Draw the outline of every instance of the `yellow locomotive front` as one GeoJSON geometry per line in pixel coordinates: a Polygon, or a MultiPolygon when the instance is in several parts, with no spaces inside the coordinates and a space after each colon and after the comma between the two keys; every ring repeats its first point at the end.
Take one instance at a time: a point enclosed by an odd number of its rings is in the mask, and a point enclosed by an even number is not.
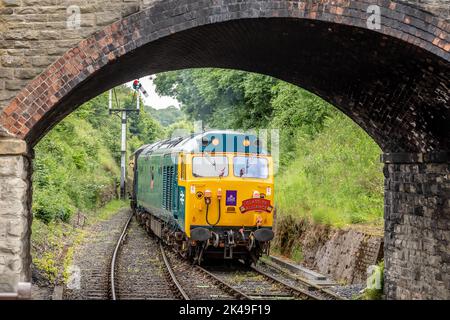
{"type": "Polygon", "coordinates": [[[183,207],[180,211],[184,213],[184,231],[190,242],[189,246],[190,250],[195,250],[190,255],[201,262],[203,256],[227,259],[242,259],[249,263],[256,261],[261,254],[268,251],[270,242],[274,235],[272,229],[274,218],[274,182],[273,161],[271,156],[264,150],[255,136],[217,132],[205,134],[202,139],[202,148],[197,152],[180,152],[178,162],[178,185],[181,191],[179,196],[183,207]]]}

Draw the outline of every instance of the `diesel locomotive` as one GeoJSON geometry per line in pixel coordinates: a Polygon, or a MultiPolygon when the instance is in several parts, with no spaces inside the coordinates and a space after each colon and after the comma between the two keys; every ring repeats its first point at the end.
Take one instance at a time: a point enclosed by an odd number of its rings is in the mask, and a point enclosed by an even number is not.
{"type": "Polygon", "coordinates": [[[143,146],[134,153],[132,161],[134,178],[131,205],[139,222],[144,228],[175,248],[183,257],[188,258],[199,264],[205,259],[213,258],[226,259],[241,259],[248,264],[255,263],[263,253],[267,253],[274,235],[272,228],[274,220],[274,190],[273,161],[269,153],[258,138],[254,135],[230,131],[210,131],[187,136],[170,139],[143,146]]]}

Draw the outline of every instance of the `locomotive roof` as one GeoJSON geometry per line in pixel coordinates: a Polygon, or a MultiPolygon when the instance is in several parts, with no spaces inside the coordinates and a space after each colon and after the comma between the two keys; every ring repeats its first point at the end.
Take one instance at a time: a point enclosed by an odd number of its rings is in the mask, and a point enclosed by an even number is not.
{"type": "Polygon", "coordinates": [[[231,151],[249,153],[268,154],[267,150],[262,147],[259,143],[259,139],[255,135],[236,131],[226,130],[213,130],[194,134],[183,137],[177,137],[160,141],[149,145],[145,145],[138,149],[134,154],[142,154],[142,155],[178,152],[192,153],[213,151],[212,149],[216,148],[214,152],[233,152],[231,151]],[[203,144],[205,139],[210,142],[217,137],[220,143],[221,144],[215,147],[210,144],[207,148],[203,144]],[[250,146],[241,146],[239,143],[236,147],[236,141],[250,140],[253,144],[250,146]],[[229,141],[231,138],[235,143],[234,150],[230,150],[225,141],[229,141]]]}

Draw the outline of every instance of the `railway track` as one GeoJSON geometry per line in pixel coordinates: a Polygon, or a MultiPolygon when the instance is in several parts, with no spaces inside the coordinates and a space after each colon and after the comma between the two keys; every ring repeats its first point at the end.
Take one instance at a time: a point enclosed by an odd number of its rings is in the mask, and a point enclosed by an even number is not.
{"type": "Polygon", "coordinates": [[[317,300],[347,300],[347,299],[325,288],[323,288],[305,278],[299,276],[274,264],[268,263],[262,260],[260,260],[257,267],[252,267],[259,272],[266,275],[267,277],[272,278],[276,281],[280,278],[289,285],[297,287],[306,292],[317,300]]]}
{"type": "Polygon", "coordinates": [[[144,229],[139,226],[135,219],[130,217],[125,225],[116,245],[112,256],[110,270],[110,296],[111,300],[128,299],[180,299],[184,300],[239,299],[245,299],[238,291],[227,288],[218,281],[192,266],[189,262],[182,259],[175,252],[161,244],[159,240],[147,234],[144,229]]]}
{"type": "Polygon", "coordinates": [[[164,270],[165,267],[160,258],[158,244],[150,237],[146,233],[131,216],[125,225],[121,235],[118,240],[111,260],[110,273],[110,298],[113,300],[142,300],[179,299],[178,295],[166,278],[164,270]]]}
{"type": "Polygon", "coordinates": [[[109,279],[111,258],[117,240],[120,236],[124,226],[130,215],[129,210],[122,210],[106,221],[102,221],[91,227],[84,240],[77,248],[74,254],[72,263],[78,270],[74,269],[73,275],[78,275],[78,284],[74,283],[65,287],[63,294],[63,299],[68,300],[105,300],[110,299],[110,283],[109,279]]]}
{"type": "Polygon", "coordinates": [[[186,300],[204,300],[219,299],[223,300],[248,299],[242,292],[226,285],[218,279],[205,272],[200,268],[193,266],[190,262],[185,260],[171,249],[160,245],[160,251],[166,264],[166,270],[170,273],[170,277],[174,283],[176,283],[177,290],[185,293],[180,295],[186,300]]]}
{"type": "Polygon", "coordinates": [[[252,300],[308,300],[312,299],[316,300],[316,297],[311,295],[304,291],[298,288],[293,286],[282,280],[271,276],[268,274],[258,269],[244,266],[238,262],[225,266],[218,266],[198,267],[211,274],[228,286],[243,293],[247,299],[252,300]]]}
{"type": "Polygon", "coordinates": [[[336,300],[342,298],[333,293],[301,279],[271,265],[261,262],[256,266],[248,267],[239,262],[235,262],[219,265],[195,266],[181,257],[170,248],[165,246],[156,238],[147,234],[130,215],[115,247],[111,261],[110,282],[110,295],[113,300],[122,299],[171,299],[194,300],[209,300],[213,299],[230,300],[234,299],[243,300],[336,300]]]}
{"type": "Polygon", "coordinates": [[[298,293],[308,297],[308,300],[344,300],[346,299],[324,288],[322,288],[311,282],[283,270],[275,267],[264,262],[260,261],[257,266],[252,266],[252,269],[261,274],[272,281],[281,283],[292,290],[296,290],[298,293]]]}

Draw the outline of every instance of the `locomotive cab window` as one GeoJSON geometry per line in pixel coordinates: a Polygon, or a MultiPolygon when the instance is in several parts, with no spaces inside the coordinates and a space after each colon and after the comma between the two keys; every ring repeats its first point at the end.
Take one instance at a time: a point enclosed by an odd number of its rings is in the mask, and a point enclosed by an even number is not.
{"type": "Polygon", "coordinates": [[[228,160],[226,157],[218,156],[210,157],[212,156],[206,156],[202,157],[194,157],[192,164],[192,172],[194,177],[224,177],[228,176],[228,160]]]}
{"type": "Polygon", "coordinates": [[[268,160],[265,158],[252,157],[244,156],[234,157],[234,174],[236,177],[249,178],[255,178],[264,179],[268,178],[269,173],[268,160]]]}

